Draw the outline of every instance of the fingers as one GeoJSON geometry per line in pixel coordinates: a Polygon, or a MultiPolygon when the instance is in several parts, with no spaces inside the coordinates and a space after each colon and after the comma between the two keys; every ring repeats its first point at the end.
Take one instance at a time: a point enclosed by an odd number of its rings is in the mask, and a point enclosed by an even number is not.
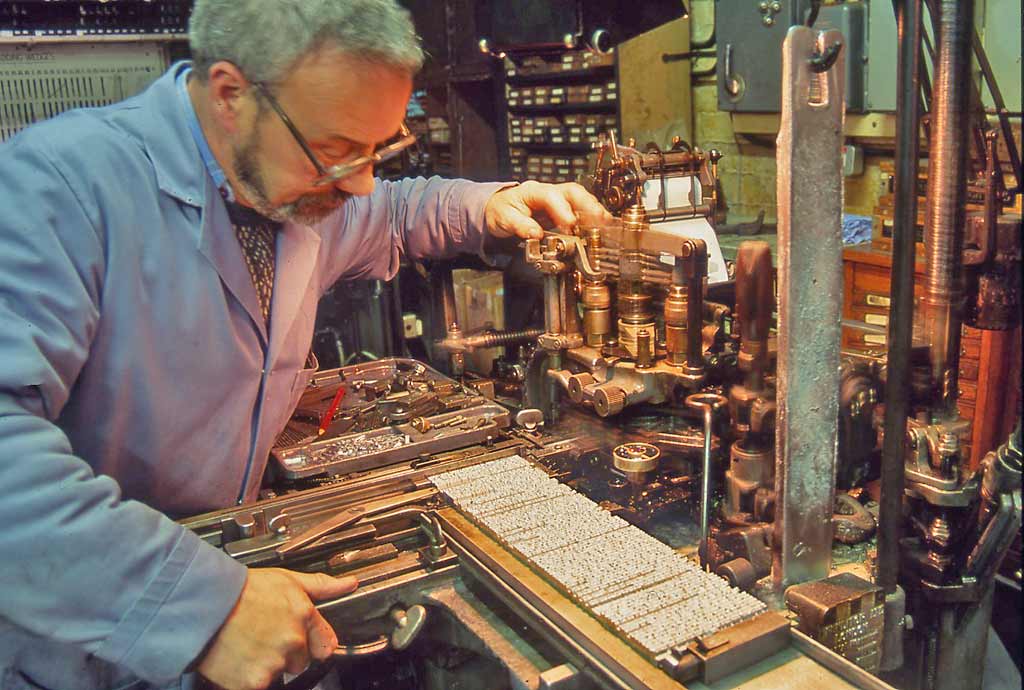
{"type": "Polygon", "coordinates": [[[585,226],[600,225],[610,220],[611,216],[596,199],[580,185],[575,183],[551,184],[529,181],[519,185],[502,189],[492,197],[485,210],[485,219],[490,232],[499,237],[515,236],[525,239],[541,239],[545,228],[576,229],[581,223],[585,226]]]}
{"type": "Polygon", "coordinates": [[[502,236],[509,236],[513,235],[523,239],[539,239],[543,237],[543,229],[541,225],[529,215],[515,209],[510,209],[507,215],[503,220],[502,227],[500,228],[502,236]]]}
{"type": "Polygon", "coordinates": [[[337,636],[331,625],[317,612],[312,617],[309,622],[307,643],[310,656],[319,661],[330,658],[338,646],[337,636]]]}
{"type": "Polygon", "coordinates": [[[581,185],[573,183],[560,185],[570,203],[577,213],[579,223],[585,226],[594,226],[603,224],[611,220],[612,216],[597,199],[581,185]]]}
{"type": "Polygon", "coordinates": [[[568,188],[578,187],[579,191],[586,194],[582,187],[571,183],[556,185],[528,182],[519,187],[523,196],[523,200],[532,211],[545,211],[557,227],[566,228],[573,228],[577,223],[576,214],[568,196],[568,188]]]}
{"type": "Polygon", "coordinates": [[[302,573],[294,571],[287,572],[306,593],[312,600],[324,600],[339,597],[354,591],[358,585],[358,581],[352,576],[333,577],[324,573],[302,573]]]}

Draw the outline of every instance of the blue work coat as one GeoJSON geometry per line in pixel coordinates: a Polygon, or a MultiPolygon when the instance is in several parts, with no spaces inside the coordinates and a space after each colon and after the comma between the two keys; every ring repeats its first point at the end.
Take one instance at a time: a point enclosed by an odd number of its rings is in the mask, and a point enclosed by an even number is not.
{"type": "Polygon", "coordinates": [[[483,238],[483,207],[498,186],[422,178],[393,183],[378,181],[373,195],[353,199],[316,227],[289,223],[280,231],[269,334],[261,316],[256,293],[224,206],[186,122],[190,104],[176,93],[174,78],[188,64],[180,62],[139,96],[106,108],[74,111],[29,128],[0,149],[0,487],[0,686],[73,690],[174,684],[230,613],[244,583],[246,569],[171,520],[255,499],[269,451],[313,372],[305,369],[319,296],[338,279],[393,277],[402,259],[479,251],[483,238]]]}

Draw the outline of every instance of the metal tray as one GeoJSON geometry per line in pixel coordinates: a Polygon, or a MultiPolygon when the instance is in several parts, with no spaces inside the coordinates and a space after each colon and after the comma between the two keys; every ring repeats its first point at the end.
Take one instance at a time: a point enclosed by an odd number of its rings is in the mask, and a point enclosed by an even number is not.
{"type": "Polygon", "coordinates": [[[352,473],[483,442],[511,424],[509,410],[414,359],[391,358],[317,373],[310,383],[289,423],[271,453],[271,459],[282,478],[295,479],[317,475],[338,475],[352,473]],[[317,430],[337,391],[343,385],[347,390],[323,437],[317,437],[317,430]]]}

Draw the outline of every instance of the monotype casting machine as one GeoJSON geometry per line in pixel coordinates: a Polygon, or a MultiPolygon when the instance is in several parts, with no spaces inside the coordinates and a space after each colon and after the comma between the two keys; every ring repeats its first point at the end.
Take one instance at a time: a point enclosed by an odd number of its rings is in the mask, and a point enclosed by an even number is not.
{"type": "MultiPolygon", "coordinates": [[[[973,473],[964,467],[944,377],[953,349],[934,344],[939,383],[919,386],[913,409],[924,411],[894,437],[909,439],[898,470],[906,478],[909,516],[898,587],[887,581],[892,565],[875,541],[880,497],[869,488],[879,473],[880,402],[892,394],[893,365],[882,357],[846,357],[840,348],[843,54],[839,32],[794,27],[783,46],[783,113],[779,137],[779,231],[776,255],[761,241],[741,244],[732,277],[718,287],[718,252],[702,229],[715,225],[717,154],[677,144],[666,152],[604,142],[589,184],[617,219],[607,226],[565,229],[525,243],[524,257],[543,279],[544,326],[528,332],[465,334],[455,327],[437,347],[451,358],[450,378],[423,362],[397,358],[319,373],[272,457],[273,475],[261,502],[187,520],[205,539],[248,565],[355,574],[361,585],[352,595],[320,605],[342,640],[335,657],[351,687],[438,688],[677,688],[729,680],[756,663],[763,673],[815,674],[826,687],[889,688],[878,674],[909,667],[885,679],[906,688],[944,688],[938,669],[956,656],[956,625],[969,625],[974,645],[991,606],[992,581],[1020,520],[1020,429],[973,473]],[[487,376],[465,374],[461,355],[472,348],[519,342],[487,376]],[[907,612],[921,624],[910,631],[907,612]]],[[[952,267],[937,260],[928,266],[930,286],[952,267]]],[[[308,688],[326,669],[314,668],[291,685],[308,688]]],[[[1021,260],[1018,248],[998,251],[1003,262],[1021,260]]]]}

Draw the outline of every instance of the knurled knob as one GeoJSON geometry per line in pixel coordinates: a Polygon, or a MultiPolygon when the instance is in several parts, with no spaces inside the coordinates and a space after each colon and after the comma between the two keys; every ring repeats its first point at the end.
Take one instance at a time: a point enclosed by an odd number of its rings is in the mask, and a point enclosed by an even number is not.
{"type": "Polygon", "coordinates": [[[604,417],[614,415],[620,412],[624,409],[626,400],[626,393],[620,388],[616,387],[598,388],[594,395],[594,406],[599,416],[604,417]]]}
{"type": "Polygon", "coordinates": [[[588,373],[579,373],[571,375],[568,379],[568,391],[570,399],[574,402],[579,403],[583,401],[583,388],[595,382],[594,377],[588,373]]]}

